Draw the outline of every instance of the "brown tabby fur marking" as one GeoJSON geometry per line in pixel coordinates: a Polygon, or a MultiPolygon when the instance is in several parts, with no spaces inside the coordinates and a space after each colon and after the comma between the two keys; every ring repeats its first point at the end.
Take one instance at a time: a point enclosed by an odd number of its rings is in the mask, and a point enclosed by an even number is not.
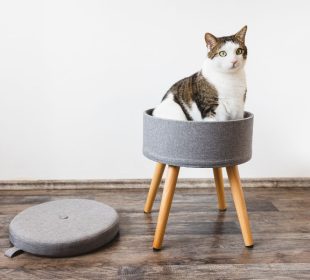
{"type": "Polygon", "coordinates": [[[201,72],[198,72],[190,76],[179,81],[172,86],[164,97],[163,99],[165,99],[169,93],[172,93],[174,97],[174,101],[180,105],[187,119],[191,121],[193,120],[186,109],[185,104],[191,108],[193,102],[196,102],[198,108],[201,113],[202,118],[214,116],[215,114],[215,110],[218,105],[218,95],[216,90],[214,86],[209,83],[203,76],[201,72]]]}
{"type": "Polygon", "coordinates": [[[239,45],[244,51],[242,55],[245,60],[247,57],[247,48],[246,48],[244,40],[247,29],[247,26],[244,26],[239,32],[234,35],[231,36],[217,37],[209,33],[205,33],[205,40],[210,50],[208,53],[208,58],[212,59],[217,55],[221,47],[228,41],[235,42],[233,43],[239,44],[239,45]]]}

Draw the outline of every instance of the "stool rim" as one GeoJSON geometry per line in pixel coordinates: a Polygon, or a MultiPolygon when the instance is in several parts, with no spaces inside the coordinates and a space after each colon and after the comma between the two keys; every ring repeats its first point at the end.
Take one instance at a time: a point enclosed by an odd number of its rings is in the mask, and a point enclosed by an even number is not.
{"type": "Polygon", "coordinates": [[[148,118],[153,118],[166,121],[167,122],[174,123],[188,123],[190,124],[194,122],[195,123],[206,123],[209,125],[215,125],[219,123],[225,123],[238,122],[247,120],[255,118],[253,113],[248,111],[244,111],[244,117],[241,119],[237,119],[221,121],[208,122],[204,121],[199,121],[177,120],[165,118],[157,117],[153,116],[152,113],[154,109],[155,108],[151,108],[144,111],[143,115],[148,118]]]}

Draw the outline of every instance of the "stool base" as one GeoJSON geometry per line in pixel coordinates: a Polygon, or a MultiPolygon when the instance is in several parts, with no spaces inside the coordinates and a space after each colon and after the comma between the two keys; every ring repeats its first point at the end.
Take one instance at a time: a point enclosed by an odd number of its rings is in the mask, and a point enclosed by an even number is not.
{"type": "MultiPolygon", "coordinates": [[[[168,172],[163,191],[159,213],[153,244],[153,250],[158,252],[161,248],[170,211],[175,190],[180,167],[176,166],[168,166],[168,172]]],[[[252,249],[254,245],[249,220],[245,200],[242,187],[238,169],[238,165],[234,166],[225,167],[227,172],[231,188],[233,198],[242,234],[245,246],[252,249]]],[[[144,209],[144,213],[150,213],[161,181],[164,170],[166,165],[162,163],[157,163],[148,194],[144,209]]],[[[213,168],[213,172],[218,200],[218,207],[219,211],[224,212],[227,208],[224,193],[224,184],[222,172],[222,168],[213,168]]]]}

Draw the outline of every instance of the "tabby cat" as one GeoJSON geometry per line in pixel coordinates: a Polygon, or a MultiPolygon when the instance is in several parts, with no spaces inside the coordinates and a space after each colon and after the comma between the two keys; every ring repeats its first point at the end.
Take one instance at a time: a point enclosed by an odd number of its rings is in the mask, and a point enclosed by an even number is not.
{"type": "Polygon", "coordinates": [[[208,54],[200,71],[175,83],[168,91],[163,98],[161,103],[154,109],[152,116],[177,120],[200,121],[223,121],[243,118],[244,112],[244,106],[247,89],[244,67],[247,57],[247,48],[245,44],[245,37],[248,26],[244,26],[241,30],[234,35],[222,37],[216,37],[209,33],[205,33],[205,39],[208,51],[208,54]]]}

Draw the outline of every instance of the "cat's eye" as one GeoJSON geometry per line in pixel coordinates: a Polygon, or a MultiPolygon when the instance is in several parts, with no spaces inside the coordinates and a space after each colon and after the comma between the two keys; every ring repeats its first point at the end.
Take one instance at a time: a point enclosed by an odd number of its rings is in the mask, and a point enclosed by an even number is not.
{"type": "Polygon", "coordinates": [[[242,48],[239,48],[236,50],[236,54],[239,55],[243,54],[244,50],[242,48]]]}
{"type": "Polygon", "coordinates": [[[221,57],[224,57],[228,54],[224,51],[220,51],[219,54],[221,57]]]}

